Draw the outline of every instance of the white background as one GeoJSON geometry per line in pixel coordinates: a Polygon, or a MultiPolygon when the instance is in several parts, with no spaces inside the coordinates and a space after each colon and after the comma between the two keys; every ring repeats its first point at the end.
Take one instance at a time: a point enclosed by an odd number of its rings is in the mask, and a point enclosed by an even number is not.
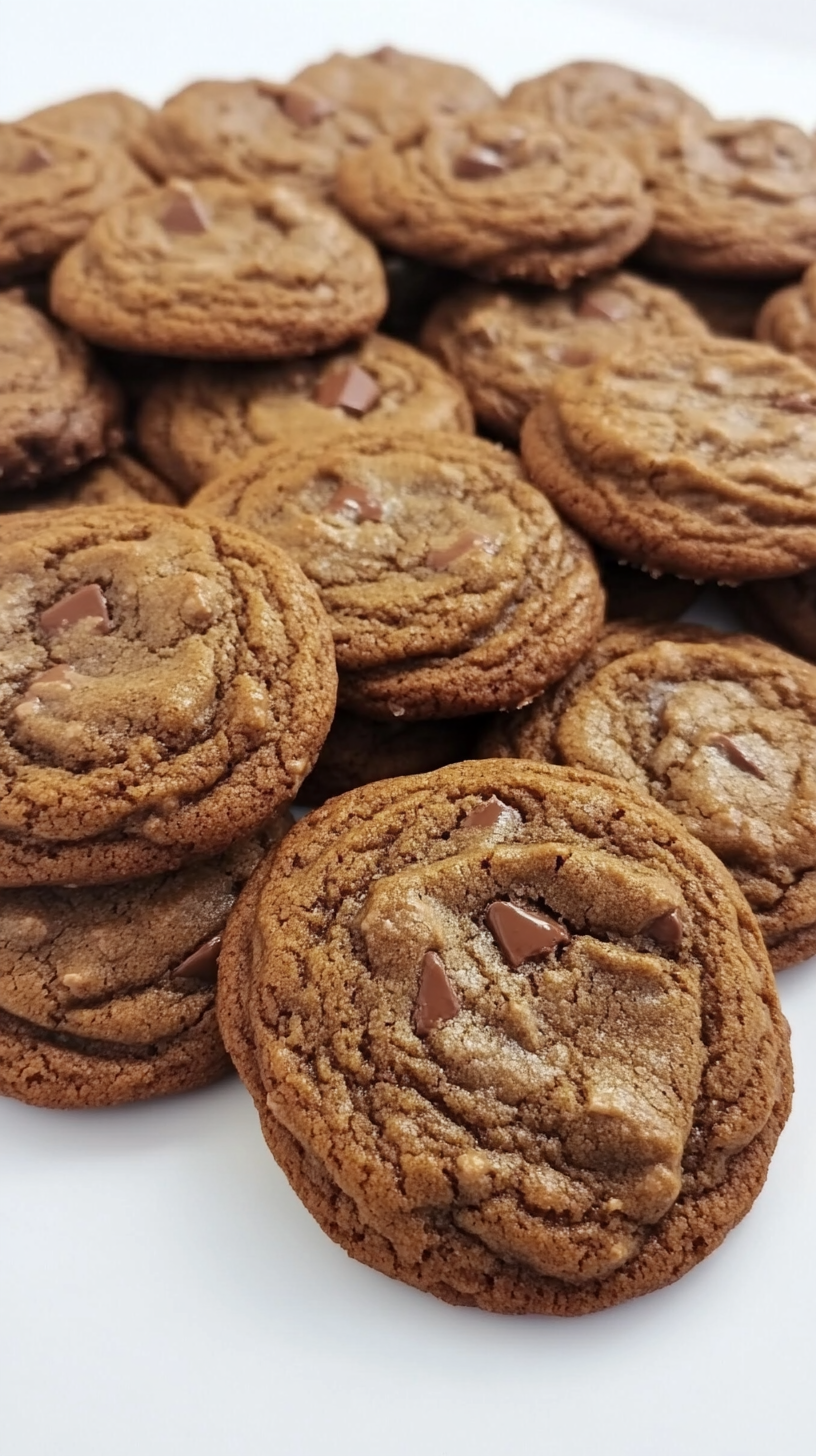
{"type": "MultiPolygon", "coordinates": [[[[795,1108],[758,1205],[721,1250],[676,1286],[611,1312],[572,1321],[504,1318],[450,1308],[353,1263],[324,1237],[299,1205],[265,1149],[249,1099],[237,1082],[148,1106],[87,1113],[50,1113],[0,1101],[0,1450],[10,1456],[323,1456],[503,1456],[509,1452],[580,1456],[811,1456],[816,1446],[814,1207],[816,1203],[816,963],[783,973],[779,989],[793,1029],[797,1085],[795,1108]]],[[[780,114],[812,127],[816,118],[816,6],[809,0],[646,0],[592,5],[564,0],[401,0],[128,0],[0,0],[0,112],[8,116],[84,88],[119,85],[155,101],[195,75],[263,74],[276,79],[331,48],[369,49],[385,41],[469,61],[499,86],[577,55],[606,56],[675,76],[722,113],[780,114]]]]}

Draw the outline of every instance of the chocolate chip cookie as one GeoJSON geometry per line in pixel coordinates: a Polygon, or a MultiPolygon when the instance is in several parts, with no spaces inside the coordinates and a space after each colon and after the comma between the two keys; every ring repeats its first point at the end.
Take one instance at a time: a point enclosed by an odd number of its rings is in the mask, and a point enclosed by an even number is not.
{"type": "MultiPolygon", "coordinates": [[[[648,793],[673,812],[727,864],[755,912],[776,970],[814,954],[816,941],[816,669],[764,641],[741,635],[694,640],[694,629],[675,630],[667,641],[655,627],[652,642],[624,626],[610,630],[567,680],[499,729],[514,751],[610,775],[648,793]]],[[[496,744],[488,741],[482,751],[493,752],[496,744]]]]}
{"type": "Polygon", "coordinates": [[[420,343],[462,382],[480,421],[503,438],[517,440],[524,419],[558,369],[584,365],[648,334],[699,335],[705,327],[699,317],[675,292],[628,273],[618,272],[561,291],[467,286],[440,302],[425,322],[420,343]]]}
{"type": "Polygon", "coordinates": [[[367,55],[352,56],[336,53],[301,70],[292,83],[367,118],[377,131],[391,135],[400,135],[428,116],[468,113],[495,105],[496,94],[484,79],[465,67],[404,52],[388,44],[367,55]]]}
{"type": "Polygon", "coordinates": [[[645,797],[599,775],[536,764],[492,761],[362,788],[316,811],[287,835],[276,860],[249,882],[227,927],[219,970],[218,1013],[226,1044],[254,1098],[268,1144],[297,1194],[327,1234],[357,1260],[448,1301],[503,1313],[586,1314],[671,1283],[711,1252],[752,1206],[789,1109],[792,1080],[787,1032],[756,921],[727,871],[673,816],[645,797]]]}
{"type": "Polygon", "coordinates": [[[563,288],[579,277],[614,266],[639,246],[651,229],[652,208],[637,170],[614,147],[584,131],[557,129],[533,114],[495,109],[420,125],[404,138],[381,138],[363,151],[345,156],[339,166],[336,191],[341,207],[376,240],[399,251],[491,280],[513,279],[563,288]]]}
{"type": "Polygon", "coordinates": [[[315,592],[294,562],[273,546],[234,527],[168,507],[94,507],[46,513],[20,538],[0,544],[2,678],[0,700],[0,884],[7,888],[46,884],[105,883],[178,868],[191,858],[215,854],[252,832],[293,798],[316,758],[333,716],[336,683],[330,630],[315,592]]]}
{"type": "Polygon", "coordinates": [[[570,520],[619,557],[653,570],[730,583],[797,572],[816,563],[816,372],[759,344],[711,339],[659,341],[556,376],[539,405],[529,415],[522,432],[522,452],[533,479],[570,520]]]}
{"type": "Polygon", "coordinates": [[[138,420],[138,441],[147,458],[187,496],[224,470],[236,465],[254,447],[292,439],[310,439],[352,427],[473,431],[473,416],[462,386],[423,354],[403,343],[375,334],[359,345],[328,356],[268,366],[189,365],[176,374],[166,374],[147,395],[138,420]]]}
{"type": "Polygon", "coordinates": [[[136,98],[119,91],[100,91],[70,98],[62,102],[40,109],[24,118],[25,122],[77,140],[99,146],[114,146],[127,151],[135,151],[135,145],[148,124],[153,113],[150,108],[136,98]]]}
{"type": "Polygon", "coordinates": [[[117,390],[97,366],[87,345],[75,334],[56,325],[27,303],[21,289],[0,293],[0,494],[68,473],[121,443],[121,403],[117,390]]]}
{"type": "Polygon", "coordinates": [[[111,207],[92,227],[85,239],[61,260],[52,277],[51,301],[54,312],[93,341],[114,348],[192,358],[258,359],[296,356],[334,347],[370,332],[386,309],[387,297],[383,270],[375,249],[333,209],[283,184],[245,186],[204,178],[195,184],[177,182],[150,195],[111,207]]]}
{"type": "Polygon", "coordinates": [[[162,178],[219,176],[241,182],[285,179],[318,194],[331,194],[339,157],[348,149],[367,145],[378,133],[368,119],[303,86],[275,84],[260,80],[232,81],[205,80],[194,83],[170,98],[153,114],[138,143],[138,158],[151,173],[162,178]]]}
{"type": "Polygon", "coordinates": [[[0,891],[0,1093],[34,1105],[59,1108],[103,1106],[189,1090],[216,1080],[231,1069],[214,1017],[215,986],[222,931],[237,895],[268,847],[281,839],[292,821],[282,814],[263,836],[242,842],[218,858],[188,866],[173,873],[106,888],[67,889],[45,888],[0,891]]]}
{"type": "Polygon", "coordinates": [[[27,535],[31,528],[32,514],[78,506],[131,506],[146,503],[161,505],[178,505],[178,499],[167,484],[139,461],[121,451],[116,451],[104,459],[95,461],[71,475],[40,485],[33,491],[11,493],[0,499],[0,531],[5,542],[10,539],[9,533],[27,535]]]}
{"type": "Polygon", "coordinates": [[[656,132],[680,118],[699,125],[710,119],[710,112],[702,103],[672,82],[609,62],[578,61],[565,64],[543,74],[518,83],[510,91],[505,104],[512,108],[536,112],[557,127],[569,126],[582,128],[607,137],[641,164],[652,157],[656,132]]]}
{"type": "Polygon", "coordinates": [[[153,191],[150,180],[122,149],[110,146],[98,146],[27,123],[0,125],[0,285],[48,268],[59,255],[85,235],[95,217],[123,198],[140,196],[153,191]]]}
{"type": "Polygon", "coordinates": [[[758,340],[771,344],[784,352],[798,356],[812,368],[816,368],[816,263],[806,270],[800,282],[775,292],[766,300],[756,320],[755,331],[758,340]]]}
{"type": "Polygon", "coordinates": [[[485,441],[443,432],[376,433],[372,430],[258,451],[202,489],[190,504],[193,511],[226,517],[275,542],[295,559],[316,585],[331,622],[340,677],[339,705],[365,717],[409,720],[465,716],[521,703],[564,674],[596,637],[603,615],[603,595],[589,547],[562,524],[544,497],[528,483],[515,456],[485,441]]]}
{"type": "Polygon", "coordinates": [[[404,722],[398,719],[389,723],[368,719],[341,710],[337,713],[314,769],[302,786],[299,799],[305,805],[319,805],[329,798],[378,780],[431,771],[451,763],[475,757],[477,742],[486,720],[476,717],[404,722]]]}
{"type": "Polygon", "coordinates": [[[765,278],[793,276],[816,259],[816,140],[791,124],[773,120],[712,121],[701,127],[680,125],[661,137],[659,161],[651,168],[649,182],[655,209],[654,229],[643,253],[648,260],[685,272],[728,277],[765,278]]]}

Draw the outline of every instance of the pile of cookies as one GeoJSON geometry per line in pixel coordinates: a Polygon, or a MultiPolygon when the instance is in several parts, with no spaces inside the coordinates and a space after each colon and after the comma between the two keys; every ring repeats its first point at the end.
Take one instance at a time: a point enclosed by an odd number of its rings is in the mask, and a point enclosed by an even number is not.
{"type": "Polygon", "coordinates": [[[503,99],[471,70],[386,48],[365,56],[332,55],[289,81],[197,81],[155,111],[118,92],[81,97],[0,127],[0,1092],[43,1107],[101,1106],[204,1085],[235,1065],[254,1098],[269,1147],[308,1210],[353,1257],[444,1299],[504,1312],[584,1313],[660,1287],[699,1262],[752,1206],[791,1104],[791,1053],[772,973],[816,953],[816,141],[784,121],[721,121],[676,85],[610,64],[578,61],[520,83],[503,99]],[[677,623],[705,581],[731,587],[746,633],[677,623]]]}

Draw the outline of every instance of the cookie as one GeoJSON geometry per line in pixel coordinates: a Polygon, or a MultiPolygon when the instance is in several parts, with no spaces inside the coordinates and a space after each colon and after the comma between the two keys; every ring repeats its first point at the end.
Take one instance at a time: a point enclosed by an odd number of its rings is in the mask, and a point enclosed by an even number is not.
{"type": "Polygon", "coordinates": [[[471,284],[439,302],[423,326],[420,343],[464,384],[479,421],[506,440],[517,440],[524,419],[558,369],[584,365],[639,338],[642,334],[695,335],[705,331],[701,320],[674,292],[631,274],[620,271],[562,291],[496,288],[471,284]]]}
{"type": "Polygon", "coordinates": [[[816,564],[816,372],[759,344],[711,339],[657,341],[581,368],[559,372],[522,430],[522,452],[533,479],[570,521],[619,557],[652,570],[729,583],[747,579],[790,574],[816,564]]]}
{"type": "Polygon", "coordinates": [[[149,461],[186,496],[245,457],[253,447],[311,439],[351,427],[473,431],[473,416],[462,386],[428,358],[406,344],[374,334],[360,344],[333,355],[268,366],[190,365],[161,379],[144,400],[137,427],[140,446],[149,461]]]}
{"type": "Polygon", "coordinates": [[[481,718],[446,719],[406,723],[399,720],[385,723],[342,711],[337,713],[314,769],[302,786],[299,799],[303,804],[313,806],[347,791],[380,780],[426,772],[475,756],[476,745],[485,720],[481,718]]]}
{"type": "Polygon", "coordinates": [[[565,673],[597,636],[603,611],[603,595],[589,547],[561,523],[543,496],[527,482],[515,456],[487,442],[444,432],[377,433],[372,430],[258,451],[202,489],[190,504],[193,511],[227,518],[275,542],[295,559],[316,585],[331,622],[340,677],[339,705],[365,717],[411,720],[465,716],[519,704],[565,673]]]}
{"type": "Polygon", "coordinates": [[[193,857],[212,856],[253,831],[292,800],[316,758],[333,717],[336,682],[330,631],[316,594],[295,563],[272,545],[234,527],[169,508],[116,506],[50,512],[33,521],[26,536],[0,545],[2,688],[0,699],[0,884],[8,888],[50,884],[110,883],[178,868],[193,857]]]}
{"type": "Polygon", "coordinates": [[[370,332],[384,312],[387,300],[383,270],[374,248],[333,209],[282,184],[243,186],[205,178],[195,185],[178,183],[110,208],[92,227],[85,239],[61,260],[52,277],[52,311],[96,343],[126,350],[194,358],[258,359],[295,356],[335,347],[370,332]]]}
{"type": "Polygon", "coordinates": [[[800,282],[776,291],[766,300],[755,321],[755,334],[757,339],[772,345],[785,353],[796,355],[812,368],[816,368],[816,263],[806,270],[800,282]]]}
{"type": "Polygon", "coordinates": [[[232,81],[196,81],[169,99],[153,114],[138,143],[138,157],[149,172],[160,178],[216,176],[240,182],[286,180],[319,195],[331,195],[339,157],[348,149],[367,145],[378,133],[369,120],[305,87],[279,85],[259,80],[232,81]]]}
{"type": "Polygon", "coordinates": [[[142,196],[152,191],[152,183],[121,148],[98,146],[27,123],[0,125],[0,285],[48,268],[67,249],[84,236],[98,215],[123,198],[142,196]]]}
{"type": "Polygon", "coordinates": [[[764,119],[753,121],[711,121],[702,127],[679,126],[661,137],[660,158],[650,171],[650,193],[655,206],[654,229],[643,252],[650,262],[690,273],[737,278],[769,278],[795,275],[816,259],[816,140],[789,123],[764,119]]]}
{"type": "Polygon", "coordinates": [[[168,485],[139,461],[120,450],[107,457],[93,462],[77,472],[24,493],[14,492],[3,498],[0,507],[0,529],[3,541],[8,541],[11,534],[27,536],[32,528],[32,519],[42,512],[82,506],[130,506],[148,503],[159,505],[178,505],[178,500],[168,485]]]}
{"type": "Polygon", "coordinates": [[[811,570],[791,577],[748,583],[737,592],[737,604],[739,612],[751,630],[779,642],[801,656],[816,662],[816,570],[811,570]]]}
{"type": "Polygon", "coordinates": [[[496,104],[496,94],[483,78],[464,67],[401,51],[389,44],[367,55],[353,56],[336,53],[301,70],[294,78],[293,83],[367,118],[377,131],[398,136],[427,116],[471,113],[496,104]]]}
{"type": "Polygon", "coordinates": [[[0,293],[0,495],[68,473],[121,443],[121,403],[116,389],[98,367],[87,345],[76,335],[55,324],[27,303],[20,289],[0,293]]]}
{"type": "Polygon", "coordinates": [[[221,856],[163,875],[106,888],[5,890],[0,893],[0,1093],[34,1105],[56,1108],[99,1107],[185,1091],[211,1083],[231,1070],[215,1020],[215,982],[222,931],[239,891],[271,843],[281,840],[291,821],[282,814],[263,836],[242,842],[221,856]]]}
{"type": "Polygon", "coordinates": [[[444,1300],[502,1313],[577,1315],[608,1307],[672,1282],[711,1252],[752,1206],[789,1110],[792,1080],[787,1029],[755,919],[726,869],[657,804],[600,775],[535,764],[492,761],[380,784],[344,795],[295,826],[272,865],[257,871],[227,926],[219,969],[218,1014],[226,1045],[254,1098],[269,1147],[298,1195],[326,1233],[354,1258],[444,1300]]]}
{"type": "Polygon", "coordinates": [[[517,83],[507,97],[506,106],[535,112],[556,127],[577,127],[607,137],[640,164],[652,158],[656,132],[680,118],[692,124],[702,124],[710,118],[710,112],[701,102],[672,82],[609,62],[578,61],[565,64],[543,74],[517,83]]]}
{"type": "Polygon", "coordinates": [[[651,229],[652,209],[638,172],[618,151],[588,133],[556,129],[533,114],[492,110],[420,125],[405,138],[381,138],[363,151],[346,155],[339,165],[336,190],[339,203],[354,220],[377,241],[399,251],[490,280],[513,279],[563,288],[584,275],[614,266],[641,244],[651,229]]]}
{"type": "Polygon", "coordinates": [[[30,114],[24,119],[27,124],[38,126],[67,137],[98,146],[113,146],[135,153],[135,144],[147,126],[153,113],[150,108],[136,98],[119,91],[100,91],[70,98],[62,102],[48,106],[30,114]]]}
{"type": "Polygon", "coordinates": [[[666,641],[656,627],[651,644],[644,633],[641,644],[626,627],[611,631],[559,687],[517,716],[523,721],[500,729],[517,752],[607,774],[648,793],[671,811],[729,867],[756,914],[774,968],[778,970],[816,953],[816,668],[756,638],[736,635],[698,640],[687,630],[666,641]]]}

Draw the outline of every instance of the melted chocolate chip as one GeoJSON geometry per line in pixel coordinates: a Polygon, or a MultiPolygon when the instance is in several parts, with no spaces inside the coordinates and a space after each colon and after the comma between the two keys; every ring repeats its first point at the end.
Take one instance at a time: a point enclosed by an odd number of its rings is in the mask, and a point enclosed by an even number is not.
{"type": "Polygon", "coordinates": [[[338,407],[355,416],[362,416],[372,409],[380,397],[380,389],[376,381],[366,370],[355,364],[341,370],[332,370],[321,378],[313,396],[314,402],[326,408],[338,407]]]}
{"type": "Polygon", "coordinates": [[[418,1034],[424,1036],[441,1024],[454,1018],[461,1009],[459,1001],[448,979],[444,964],[437,952],[427,951],[423,958],[420,982],[415,1009],[415,1027],[418,1034]]]}
{"type": "Polygon", "coordinates": [[[630,318],[634,312],[634,306],[627,296],[612,288],[596,288],[585,293],[577,310],[577,316],[584,318],[596,318],[614,322],[630,318]]]}
{"type": "Polygon", "coordinates": [[[336,113],[337,108],[329,99],[314,93],[290,87],[279,100],[280,108],[284,115],[297,126],[305,128],[313,126],[322,120],[336,113]]]}
{"type": "Polygon", "coordinates": [[[352,485],[340,485],[328,503],[327,509],[333,513],[339,513],[345,510],[353,511],[357,520],[382,521],[383,509],[381,502],[368,495],[363,488],[352,485]]]}
{"type": "Polygon", "coordinates": [[[484,828],[494,826],[498,821],[502,813],[510,807],[500,800],[497,796],[493,795],[486,801],[469,812],[461,821],[460,828],[484,828]]]}
{"type": "Polygon", "coordinates": [[[215,985],[217,978],[217,969],[222,940],[222,935],[218,934],[201,945],[170,972],[170,980],[193,980],[215,985]]]}
{"type": "Polygon", "coordinates": [[[39,690],[43,685],[52,684],[60,686],[70,691],[74,684],[75,670],[68,665],[58,665],[35,676],[31,681],[23,697],[22,702],[39,699],[41,695],[39,690]]]}
{"type": "Polygon", "coordinates": [[[816,394],[801,393],[783,396],[773,400],[774,407],[796,413],[809,414],[816,414],[816,394]]]}
{"type": "Polygon", "coordinates": [[[712,735],[706,740],[707,744],[720,750],[734,766],[760,779],[764,780],[766,776],[762,769],[751,759],[747,756],[731,738],[724,734],[717,733],[712,735]]]}
{"type": "Polygon", "coordinates": [[[203,205],[193,193],[179,190],[174,195],[161,215],[160,222],[168,233],[183,235],[197,235],[207,232],[209,225],[209,220],[203,205]]]}
{"type": "Polygon", "coordinates": [[[476,180],[500,176],[508,170],[506,162],[501,153],[492,148],[475,146],[457,156],[453,165],[454,177],[465,180],[476,180]]]}
{"type": "Polygon", "coordinates": [[[677,949],[682,941],[684,926],[678,909],[673,909],[663,913],[643,928],[645,933],[650,936],[659,944],[668,949],[677,949]]]}
{"type": "Polygon", "coordinates": [[[29,148],[17,166],[17,173],[23,175],[35,173],[49,167],[53,164],[53,157],[43,145],[35,144],[29,148]]]}
{"type": "Polygon", "coordinates": [[[556,921],[549,917],[525,910],[509,902],[497,901],[491,904],[487,912],[487,924],[505,959],[512,969],[516,969],[526,960],[547,954],[561,944],[569,943],[569,933],[556,921]]]}
{"type": "Polygon", "coordinates": [[[106,635],[112,629],[105,597],[100,587],[95,583],[83,587],[63,598],[40,614],[40,624],[44,631],[51,633],[84,620],[92,620],[96,631],[106,635]]]}
{"type": "Polygon", "coordinates": [[[426,565],[433,570],[442,570],[476,547],[490,551],[494,544],[487,538],[472,532],[464,532],[452,543],[448,547],[432,548],[426,556],[426,565]]]}

